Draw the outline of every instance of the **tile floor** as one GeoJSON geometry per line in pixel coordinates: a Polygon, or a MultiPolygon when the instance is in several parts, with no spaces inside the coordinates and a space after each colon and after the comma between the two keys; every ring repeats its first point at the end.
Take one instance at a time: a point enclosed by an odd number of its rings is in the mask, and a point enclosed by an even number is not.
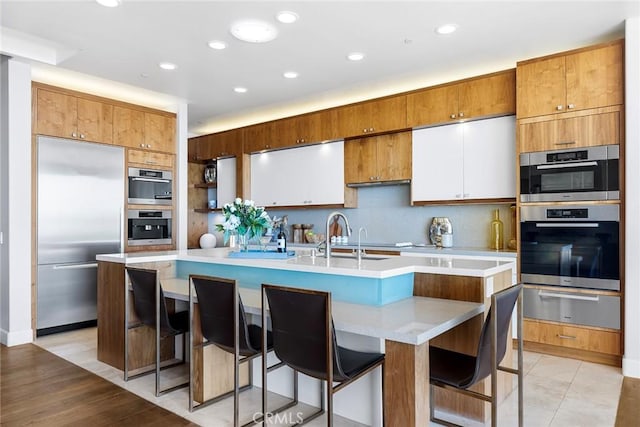
{"type": "MultiPolygon", "coordinates": [[[[614,426],[619,396],[623,378],[619,368],[534,353],[524,352],[524,399],[525,427],[545,426],[554,427],[599,427],[614,426]]],[[[153,374],[125,383],[122,379],[122,372],[96,360],[96,328],[75,331],[37,338],[35,344],[124,388],[199,425],[217,427],[232,425],[232,399],[228,399],[192,413],[187,410],[188,392],[185,388],[156,398],[153,393],[153,374]]],[[[517,426],[517,393],[513,393],[499,406],[499,426],[517,426]]],[[[252,408],[260,409],[260,390],[241,393],[241,413],[252,413],[252,408]]],[[[334,425],[348,427],[361,425],[338,417],[334,425]]],[[[323,417],[310,422],[309,426],[325,426],[323,417]]],[[[476,427],[481,423],[461,423],[467,426],[476,427]]],[[[279,405],[274,395],[273,406],[279,405]]]]}

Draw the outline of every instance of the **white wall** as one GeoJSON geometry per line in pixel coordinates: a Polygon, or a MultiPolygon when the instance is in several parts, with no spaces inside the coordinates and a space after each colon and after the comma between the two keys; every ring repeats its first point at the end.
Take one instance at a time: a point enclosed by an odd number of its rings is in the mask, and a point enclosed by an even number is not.
{"type": "Polygon", "coordinates": [[[176,235],[176,249],[187,249],[188,225],[188,168],[187,164],[188,160],[188,105],[184,103],[177,106],[176,139],[177,143],[176,168],[176,189],[177,195],[173,195],[176,200],[176,208],[175,213],[177,226],[175,231],[176,235]]]}
{"type": "Polygon", "coordinates": [[[625,261],[625,349],[623,359],[623,375],[640,378],[640,265],[638,261],[640,257],[640,17],[627,19],[625,27],[625,39],[626,89],[625,97],[626,119],[626,149],[625,154],[626,160],[625,177],[626,195],[625,222],[626,226],[625,233],[626,250],[625,261]]]}
{"type": "Polygon", "coordinates": [[[33,335],[31,327],[31,160],[31,67],[2,55],[0,79],[2,102],[2,109],[0,113],[1,132],[0,179],[0,210],[2,214],[0,221],[4,242],[0,249],[1,268],[0,273],[0,342],[9,346],[31,342],[33,335]]]}

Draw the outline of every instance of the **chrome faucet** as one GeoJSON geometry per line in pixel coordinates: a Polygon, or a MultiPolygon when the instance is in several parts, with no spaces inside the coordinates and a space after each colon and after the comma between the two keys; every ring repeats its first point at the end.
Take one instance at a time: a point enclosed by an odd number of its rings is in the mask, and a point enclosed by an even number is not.
{"type": "Polygon", "coordinates": [[[343,213],[336,211],[329,213],[327,218],[326,225],[326,232],[325,236],[326,240],[325,245],[325,256],[328,261],[331,255],[330,230],[331,220],[336,216],[342,217],[345,223],[347,235],[351,237],[351,229],[347,217],[343,213]]]}
{"type": "Polygon", "coordinates": [[[360,227],[358,232],[358,236],[357,257],[357,261],[360,266],[362,259],[362,257],[364,250],[361,250],[361,234],[363,230],[365,233],[365,235],[368,239],[368,232],[366,228],[364,227],[360,227]]]}

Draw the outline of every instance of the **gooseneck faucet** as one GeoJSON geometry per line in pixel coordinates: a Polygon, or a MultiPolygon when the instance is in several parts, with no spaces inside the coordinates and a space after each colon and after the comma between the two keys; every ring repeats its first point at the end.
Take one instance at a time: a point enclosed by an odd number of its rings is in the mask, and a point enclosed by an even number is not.
{"type": "Polygon", "coordinates": [[[338,216],[343,218],[345,223],[347,235],[351,237],[351,229],[347,217],[342,213],[338,211],[334,211],[329,214],[327,218],[326,225],[326,232],[325,236],[326,240],[325,256],[328,261],[331,255],[330,230],[331,221],[334,217],[338,216]]]}

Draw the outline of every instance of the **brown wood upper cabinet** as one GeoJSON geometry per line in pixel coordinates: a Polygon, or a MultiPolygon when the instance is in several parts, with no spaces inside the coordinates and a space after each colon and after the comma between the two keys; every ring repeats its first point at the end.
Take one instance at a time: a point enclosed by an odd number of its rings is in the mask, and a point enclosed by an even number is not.
{"type": "Polygon", "coordinates": [[[411,167],[411,131],[347,140],[344,144],[344,171],[346,184],[358,184],[411,179],[412,174],[411,167]]]}
{"type": "Polygon", "coordinates": [[[276,121],[272,121],[249,126],[243,129],[245,130],[244,138],[244,151],[248,153],[276,149],[286,147],[282,140],[276,137],[276,121]]]}
{"type": "Polygon", "coordinates": [[[530,117],[618,105],[623,104],[623,41],[614,42],[542,58],[519,62],[517,66],[517,115],[518,119],[530,117]]]}
{"type": "Polygon", "coordinates": [[[336,109],[337,119],[337,130],[339,135],[345,138],[364,135],[381,133],[405,129],[407,128],[406,117],[406,95],[400,95],[339,107],[336,109]]]}
{"type": "Polygon", "coordinates": [[[112,133],[113,129],[113,106],[98,101],[80,98],[75,96],[48,90],[37,87],[36,92],[36,102],[35,133],[40,134],[109,144],[113,143],[112,133]]]}
{"type": "Polygon", "coordinates": [[[619,144],[621,139],[622,119],[621,108],[609,107],[609,111],[592,114],[585,112],[578,112],[570,117],[562,118],[555,120],[544,120],[519,122],[519,136],[520,152],[530,152],[615,144],[619,144]]]}
{"type": "Polygon", "coordinates": [[[274,137],[279,141],[275,144],[281,147],[291,147],[316,143],[323,141],[334,140],[340,138],[337,127],[337,113],[336,109],[329,109],[283,119],[275,121],[274,137]]]}
{"type": "Polygon", "coordinates": [[[512,69],[451,84],[443,85],[414,92],[407,94],[407,127],[414,127],[471,119],[513,114],[515,113],[515,70],[512,69]]]}
{"type": "Polygon", "coordinates": [[[175,119],[174,117],[151,113],[120,106],[114,106],[113,133],[114,144],[139,149],[175,153],[175,119]]]}
{"type": "Polygon", "coordinates": [[[243,138],[244,132],[242,128],[233,130],[216,133],[205,136],[199,143],[201,145],[199,153],[200,157],[200,160],[206,160],[236,156],[242,152],[243,148],[243,138]]]}

